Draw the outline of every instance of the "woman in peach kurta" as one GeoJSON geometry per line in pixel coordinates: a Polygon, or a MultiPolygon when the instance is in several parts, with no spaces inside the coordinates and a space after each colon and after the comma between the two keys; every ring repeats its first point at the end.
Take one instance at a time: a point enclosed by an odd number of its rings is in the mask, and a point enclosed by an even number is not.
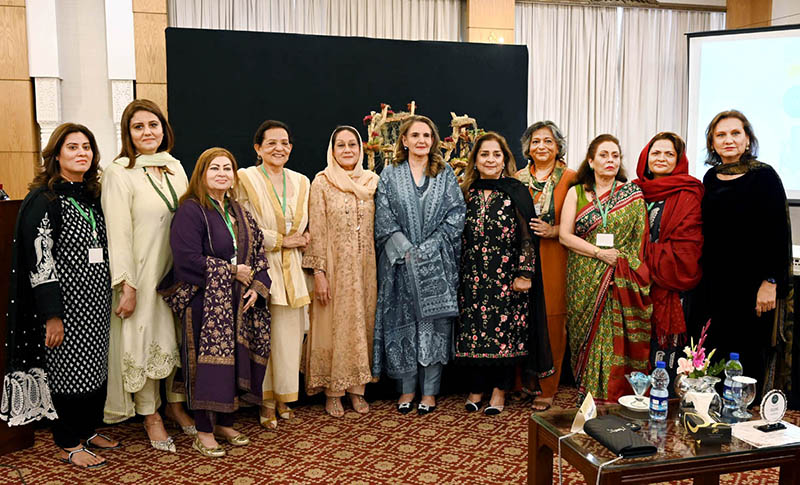
{"type": "Polygon", "coordinates": [[[517,178],[528,186],[532,196],[538,217],[531,224],[531,228],[540,239],[540,248],[548,328],[555,372],[551,376],[539,379],[539,388],[533,391],[541,393],[534,402],[534,410],[544,410],[550,407],[558,387],[567,340],[566,329],[566,275],[567,249],[559,243],[558,234],[562,207],[568,190],[575,180],[576,172],[567,168],[564,159],[566,149],[565,138],[558,127],[551,121],[541,121],[529,126],[522,138],[522,151],[528,154],[529,161],[527,166],[516,174],[517,178]]]}
{"type": "Polygon", "coordinates": [[[306,344],[305,381],[308,395],[324,391],[327,398],[326,411],[334,417],[340,417],[344,414],[341,398],[347,391],[356,412],[367,413],[369,408],[363,397],[366,383],[372,381],[371,360],[377,292],[376,263],[374,239],[374,195],[379,176],[362,168],[362,144],[357,129],[350,127],[339,127],[332,134],[327,153],[327,168],[316,176],[311,186],[309,206],[309,229],[311,241],[304,255],[303,266],[314,270],[315,296],[311,310],[310,328],[306,344]]]}

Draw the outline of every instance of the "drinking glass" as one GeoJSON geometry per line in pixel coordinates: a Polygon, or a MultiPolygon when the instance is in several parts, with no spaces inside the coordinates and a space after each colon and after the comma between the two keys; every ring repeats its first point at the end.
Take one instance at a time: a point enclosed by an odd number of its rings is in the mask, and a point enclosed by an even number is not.
{"type": "Polygon", "coordinates": [[[756,386],[757,380],[753,378],[745,376],[736,376],[732,379],[740,384],[740,389],[734,393],[734,398],[739,408],[735,410],[732,414],[735,417],[744,420],[746,420],[752,417],[751,413],[747,412],[747,409],[755,398],[756,392],[756,386]]]}
{"type": "Polygon", "coordinates": [[[649,405],[643,396],[652,382],[649,375],[639,372],[633,372],[625,375],[626,378],[632,387],[635,395],[635,400],[642,405],[649,405]]]}

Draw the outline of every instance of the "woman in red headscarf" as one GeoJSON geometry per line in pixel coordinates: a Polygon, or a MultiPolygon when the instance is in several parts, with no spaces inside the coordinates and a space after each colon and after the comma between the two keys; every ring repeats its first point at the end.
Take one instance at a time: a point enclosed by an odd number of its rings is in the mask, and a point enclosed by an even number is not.
{"type": "Polygon", "coordinates": [[[654,136],[641,152],[638,160],[636,184],[642,189],[647,206],[650,232],[650,238],[645,250],[646,262],[652,277],[651,296],[653,304],[652,325],[657,350],[677,346],[678,340],[687,331],[680,294],[692,289],[699,283],[702,274],[699,262],[703,245],[701,210],[703,191],[702,182],[688,174],[688,160],[685,153],[685,143],[676,133],[662,132],[654,136]]]}

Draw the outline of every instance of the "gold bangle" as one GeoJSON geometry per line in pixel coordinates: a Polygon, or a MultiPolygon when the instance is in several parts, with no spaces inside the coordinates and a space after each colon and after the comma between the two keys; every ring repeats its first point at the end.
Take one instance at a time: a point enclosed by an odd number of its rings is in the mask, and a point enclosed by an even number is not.
{"type": "Polygon", "coordinates": [[[597,256],[601,249],[596,247],[594,251],[593,256],[595,258],[597,258],[597,256]]]}

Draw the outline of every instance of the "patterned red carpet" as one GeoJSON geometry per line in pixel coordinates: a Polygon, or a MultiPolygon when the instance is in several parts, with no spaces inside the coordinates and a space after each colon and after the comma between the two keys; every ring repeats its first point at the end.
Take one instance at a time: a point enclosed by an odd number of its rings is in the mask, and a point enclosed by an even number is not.
{"type": "MultiPolygon", "coordinates": [[[[37,431],[34,447],[0,457],[0,464],[13,464],[21,471],[28,485],[103,484],[222,484],[243,485],[266,484],[491,484],[524,483],[526,479],[528,402],[512,402],[499,417],[486,417],[481,414],[467,414],[463,409],[464,397],[452,396],[439,400],[439,408],[429,416],[397,415],[392,401],[374,401],[371,413],[362,417],[348,408],[344,419],[329,418],[320,405],[300,407],[293,421],[281,421],[277,432],[259,427],[255,410],[243,410],[237,417],[236,427],[253,439],[251,446],[236,448],[226,445],[228,456],[220,459],[204,458],[191,448],[191,438],[175,434],[178,453],[170,454],[152,449],[146,441],[141,423],[128,423],[108,428],[105,432],[123,441],[125,448],[104,453],[110,464],[97,470],[81,470],[55,460],[56,450],[48,430],[37,431]]],[[[777,468],[757,473],[723,475],[722,484],[778,484],[777,468]]],[[[564,389],[557,397],[555,406],[574,407],[576,392],[564,389]]],[[[20,484],[17,472],[3,466],[0,470],[0,484],[20,484]]],[[[570,485],[586,483],[573,468],[566,466],[564,483],[570,485]]]]}

